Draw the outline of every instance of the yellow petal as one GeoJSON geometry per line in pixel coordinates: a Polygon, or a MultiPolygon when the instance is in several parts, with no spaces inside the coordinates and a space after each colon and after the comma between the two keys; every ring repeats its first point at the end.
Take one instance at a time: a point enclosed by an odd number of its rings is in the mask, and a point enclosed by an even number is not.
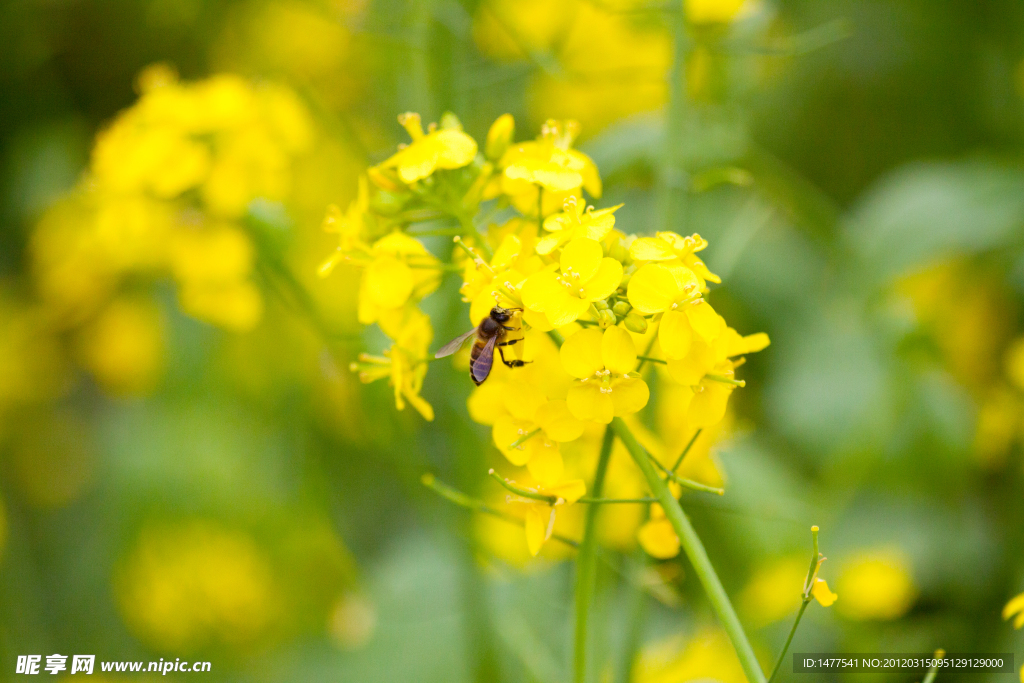
{"type": "Polygon", "coordinates": [[[467,406],[470,417],[476,422],[487,425],[496,423],[497,419],[506,413],[504,399],[504,384],[492,380],[476,387],[467,400],[467,406]]]}
{"type": "Polygon", "coordinates": [[[382,308],[398,308],[404,305],[409,298],[413,287],[413,279],[409,267],[395,258],[385,256],[374,260],[364,271],[361,292],[361,296],[365,296],[375,305],[382,308]]]}
{"type": "Polygon", "coordinates": [[[726,355],[730,357],[740,355],[757,352],[762,350],[771,344],[767,333],[756,333],[749,335],[731,339],[726,351],[726,355]]]}
{"type": "Polygon", "coordinates": [[[532,505],[526,509],[525,520],[525,531],[528,548],[531,555],[536,557],[547,538],[547,531],[550,517],[554,512],[553,508],[543,505],[532,505]]]}
{"type": "Polygon", "coordinates": [[[811,590],[811,594],[822,606],[827,607],[831,606],[839,596],[832,592],[824,579],[817,578],[811,590]]]}
{"type": "Polygon", "coordinates": [[[600,329],[592,327],[580,330],[568,337],[562,345],[560,352],[560,358],[564,369],[572,376],[580,379],[590,377],[605,366],[602,352],[603,340],[604,335],[600,329]]]}
{"type": "Polygon", "coordinates": [[[695,386],[699,384],[701,380],[707,372],[707,366],[696,361],[693,353],[680,360],[668,359],[668,370],[670,375],[675,381],[687,386],[695,386]]]}
{"type": "Polygon", "coordinates": [[[691,402],[686,415],[687,423],[694,427],[705,428],[716,424],[721,421],[725,414],[728,400],[732,392],[732,386],[721,382],[713,381],[704,381],[699,386],[691,402]]]}
{"type": "Polygon", "coordinates": [[[627,378],[613,381],[611,394],[615,416],[620,417],[636,413],[648,404],[650,394],[649,389],[644,380],[639,378],[627,378]]]}
{"type": "Polygon", "coordinates": [[[525,443],[510,449],[510,445],[530,431],[533,427],[532,423],[516,419],[509,415],[505,415],[498,418],[494,423],[492,430],[492,439],[496,446],[514,466],[523,466],[530,460],[532,453],[526,449],[526,444],[540,436],[538,434],[525,443]]]}
{"type": "Polygon", "coordinates": [[[725,329],[725,322],[706,301],[700,301],[685,310],[691,325],[696,333],[709,343],[715,340],[725,329]]]}
{"type": "Polygon", "coordinates": [[[543,488],[544,493],[558,497],[570,504],[574,503],[586,493],[586,487],[585,482],[581,479],[570,480],[551,486],[543,488]]]}
{"type": "Polygon", "coordinates": [[[545,438],[541,434],[532,438],[527,444],[531,453],[527,466],[530,473],[539,483],[545,486],[556,483],[561,477],[564,469],[563,461],[558,444],[545,438]]]}
{"type": "Polygon", "coordinates": [[[613,326],[604,331],[601,341],[601,351],[602,365],[614,373],[623,375],[636,369],[637,353],[633,339],[629,332],[619,326],[613,326]]]}
{"type": "Polygon", "coordinates": [[[550,253],[560,246],[562,238],[559,234],[553,234],[551,235],[546,235],[538,240],[535,246],[535,250],[538,254],[545,255],[550,253]]]}
{"type": "Polygon", "coordinates": [[[677,360],[685,358],[690,351],[693,333],[688,316],[679,310],[668,310],[663,315],[658,332],[658,339],[666,359],[677,360]]]}
{"type": "Polygon", "coordinates": [[[641,267],[630,279],[627,289],[627,296],[631,305],[642,313],[651,314],[668,310],[676,297],[676,281],[669,270],[658,264],[648,264],[641,267]]]}
{"type": "Polygon", "coordinates": [[[433,134],[436,138],[439,149],[439,153],[437,157],[437,167],[444,169],[453,169],[462,167],[470,163],[477,153],[477,144],[473,138],[461,131],[453,129],[444,129],[433,134]]]}
{"type": "Polygon", "coordinates": [[[559,442],[573,441],[582,436],[586,424],[574,417],[569,411],[565,400],[553,400],[542,405],[536,412],[535,419],[549,439],[559,442]]]}
{"type": "Polygon", "coordinates": [[[582,420],[592,421],[604,424],[609,424],[614,416],[614,405],[611,393],[602,392],[600,382],[591,381],[586,383],[576,383],[569,389],[566,400],[570,412],[576,417],[582,420]]]}
{"type": "MultiPolygon", "coordinates": [[[[1024,592],[1009,600],[1002,612],[1002,618],[1007,621],[1010,617],[1019,612],[1024,616],[1024,592]]],[[[1020,628],[1022,624],[1015,624],[1015,628],[1020,628]]]]}
{"type": "Polygon", "coordinates": [[[551,324],[556,327],[561,327],[577,320],[590,306],[588,301],[570,295],[563,290],[560,294],[554,296],[544,311],[551,324]]]}
{"type": "Polygon", "coordinates": [[[513,373],[513,376],[506,383],[504,402],[507,411],[515,417],[521,420],[532,421],[538,408],[546,402],[546,398],[543,392],[537,385],[522,380],[520,375],[513,373]]]}
{"type": "Polygon", "coordinates": [[[559,283],[555,274],[550,270],[544,270],[528,276],[520,290],[525,307],[532,311],[545,312],[552,302],[558,298],[565,296],[564,286],[559,283]]]}
{"type": "Polygon", "coordinates": [[[658,559],[668,559],[678,555],[680,548],[680,541],[670,523],[666,518],[647,521],[638,531],[638,540],[642,548],[651,556],[658,559]]]}
{"type": "Polygon", "coordinates": [[[563,248],[560,259],[560,266],[564,279],[577,287],[581,287],[589,281],[597,272],[601,264],[603,256],[603,249],[598,241],[585,238],[576,238],[568,242],[563,248]]]}
{"type": "Polygon", "coordinates": [[[630,255],[634,260],[641,261],[657,261],[675,259],[676,255],[672,248],[671,244],[659,238],[644,237],[634,240],[630,247],[630,255]]]}
{"type": "Polygon", "coordinates": [[[619,261],[609,257],[601,258],[598,269],[594,274],[582,287],[581,298],[587,301],[595,301],[606,298],[612,294],[617,288],[622,279],[623,267],[619,261]]]}

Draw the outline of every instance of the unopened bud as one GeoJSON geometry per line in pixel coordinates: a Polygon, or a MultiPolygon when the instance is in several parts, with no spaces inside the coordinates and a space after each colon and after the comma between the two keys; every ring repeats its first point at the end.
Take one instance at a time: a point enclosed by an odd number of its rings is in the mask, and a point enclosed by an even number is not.
{"type": "Polygon", "coordinates": [[[370,181],[376,186],[381,189],[395,192],[400,191],[403,187],[394,174],[375,166],[367,169],[367,175],[370,181]]]}
{"type": "Polygon", "coordinates": [[[600,299],[601,300],[594,301],[593,304],[597,310],[601,311],[609,309],[609,306],[606,300],[600,299]]]}
{"type": "Polygon", "coordinates": [[[617,321],[615,314],[611,310],[607,309],[599,311],[598,322],[599,326],[603,329],[606,329],[615,325],[617,321]]]}
{"type": "Polygon", "coordinates": [[[646,333],[648,326],[647,320],[635,310],[630,310],[624,319],[625,327],[630,331],[640,334],[646,333]]]}
{"type": "Polygon", "coordinates": [[[617,240],[610,248],[608,251],[608,256],[624,264],[628,264],[633,262],[628,249],[619,242],[617,240]]]}
{"type": "Polygon", "coordinates": [[[625,301],[619,301],[611,308],[616,315],[621,317],[627,315],[631,309],[631,307],[629,303],[625,301]]]}
{"type": "Polygon", "coordinates": [[[633,271],[625,271],[620,281],[619,286],[620,289],[626,289],[633,275],[633,271]]]}
{"type": "Polygon", "coordinates": [[[455,114],[451,112],[445,112],[440,119],[440,129],[449,129],[462,130],[462,126],[461,122],[455,114]]]}
{"type": "Polygon", "coordinates": [[[514,120],[511,114],[503,114],[493,123],[488,132],[485,145],[485,155],[489,160],[496,161],[500,159],[506,151],[512,140],[514,132],[514,120]]]}
{"type": "Polygon", "coordinates": [[[374,194],[370,201],[371,208],[376,212],[382,215],[388,216],[397,214],[402,210],[411,197],[410,193],[404,192],[396,192],[385,190],[381,190],[374,194]]]}

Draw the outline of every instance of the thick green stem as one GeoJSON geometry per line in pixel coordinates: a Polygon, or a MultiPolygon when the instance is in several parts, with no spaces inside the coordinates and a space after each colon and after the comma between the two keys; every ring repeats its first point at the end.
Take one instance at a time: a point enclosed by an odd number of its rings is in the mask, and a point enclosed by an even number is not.
{"type": "MultiPolygon", "coordinates": [[[[574,647],[574,683],[584,683],[586,679],[588,624],[588,617],[596,582],[596,562],[597,556],[596,521],[600,506],[592,504],[586,511],[584,533],[577,559],[576,606],[575,638],[574,647]]],[[[593,481],[590,492],[594,498],[600,498],[612,449],[614,434],[611,428],[606,428],[593,481]]]]}
{"type": "Polygon", "coordinates": [[[643,473],[651,490],[657,498],[680,540],[682,546],[708,596],[712,608],[731,641],[749,683],[765,683],[765,677],[736,613],[710,561],[699,537],[666,483],[659,475],[646,452],[621,418],[614,418],[612,425],[617,435],[643,473]]]}
{"type": "Polygon", "coordinates": [[[660,230],[683,232],[680,207],[687,191],[688,178],[680,158],[686,115],[685,67],[689,47],[687,38],[685,13],[680,3],[672,14],[674,50],[673,64],[669,76],[669,99],[664,129],[663,159],[658,177],[657,196],[660,230]]]}

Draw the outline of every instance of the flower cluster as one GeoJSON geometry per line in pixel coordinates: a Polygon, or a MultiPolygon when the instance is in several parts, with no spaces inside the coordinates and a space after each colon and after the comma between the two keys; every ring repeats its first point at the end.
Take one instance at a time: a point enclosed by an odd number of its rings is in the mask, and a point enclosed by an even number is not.
{"type": "Polygon", "coordinates": [[[290,197],[294,162],[312,149],[314,125],[300,100],[288,89],[270,84],[255,85],[235,75],[222,75],[191,83],[179,82],[169,67],[157,64],[139,75],[140,100],[118,115],[97,137],[88,171],[77,187],[43,216],[31,238],[32,266],[40,301],[57,328],[75,332],[83,362],[106,388],[131,392],[147,387],[157,371],[162,351],[159,316],[150,302],[138,296],[141,285],[169,278],[176,284],[178,303],[185,313],[228,330],[248,331],[262,319],[263,298],[254,281],[256,247],[246,222],[256,199],[271,206],[290,197]],[[99,342],[116,328],[128,353],[113,355],[134,360],[125,368],[99,342]]]}
{"type": "MultiPolygon", "coordinates": [[[[553,534],[556,512],[585,496],[584,467],[565,458],[574,442],[592,443],[597,432],[617,418],[630,419],[649,404],[651,371],[657,367],[659,391],[672,399],[666,406],[687,437],[723,422],[730,394],[744,383],[734,375],[744,356],[768,346],[766,334],[743,336],[730,327],[707,300],[709,285],[721,282],[697,255],[709,245],[701,236],[661,232],[650,238],[628,235],[615,228],[620,205],[597,209],[586,202],[601,198],[601,180],[593,160],[572,146],[578,127],[574,122],[547,121],[536,140],[513,142],[514,120],[506,114],[493,124],[482,147],[463,131],[457,119],[449,113],[425,132],[416,113],[398,117],[412,139],[394,155],[368,170],[349,209],[329,208],[324,228],[339,235],[339,248],[321,270],[326,275],[340,262],[360,267],[359,321],[376,324],[394,342],[380,357],[363,354],[353,368],[365,382],[390,377],[399,410],[408,402],[428,420],[434,411],[420,395],[428,365],[432,328],[418,304],[439,287],[444,271],[458,271],[471,325],[479,325],[496,306],[509,312],[488,374],[468,399],[472,419],[491,427],[494,444],[510,466],[526,468],[520,483],[502,480],[512,492],[511,502],[522,505],[529,551],[535,555],[553,534]],[[432,254],[418,235],[453,234],[452,262],[432,254]],[[411,228],[426,221],[451,228],[411,228]]],[[[655,557],[671,557],[679,551],[679,540],[657,504],[652,507],[651,520],[640,529],[639,542],[655,557]]],[[[674,450],[652,447],[657,437],[643,439],[652,452],[674,450]]]]}

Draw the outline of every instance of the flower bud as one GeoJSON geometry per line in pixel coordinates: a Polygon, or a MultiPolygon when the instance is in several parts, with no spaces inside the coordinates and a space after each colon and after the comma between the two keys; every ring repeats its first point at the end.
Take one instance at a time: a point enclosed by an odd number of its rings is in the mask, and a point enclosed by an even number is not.
{"type": "Polygon", "coordinates": [[[462,130],[462,126],[461,122],[455,114],[451,112],[444,112],[440,120],[440,129],[447,129],[462,130]]]}
{"type": "Polygon", "coordinates": [[[606,300],[600,299],[601,300],[594,301],[593,304],[597,310],[601,311],[609,309],[609,306],[606,300]]]}
{"type": "Polygon", "coordinates": [[[624,320],[625,327],[630,331],[640,334],[646,333],[648,325],[647,320],[635,310],[630,310],[624,320]]]}
{"type": "Polygon", "coordinates": [[[601,329],[606,329],[615,325],[617,321],[615,314],[610,310],[606,309],[599,312],[598,323],[601,329]]]}
{"type": "Polygon", "coordinates": [[[618,301],[612,308],[613,311],[617,316],[622,317],[627,315],[631,309],[631,307],[629,303],[625,301],[618,301]]]}
{"type": "Polygon", "coordinates": [[[608,249],[608,256],[624,264],[628,264],[632,262],[632,259],[629,253],[629,250],[618,241],[617,241],[608,249]]]}
{"type": "Polygon", "coordinates": [[[409,193],[380,190],[373,195],[370,201],[370,205],[373,210],[378,213],[385,216],[394,215],[401,211],[410,198],[409,193]]]}
{"type": "Polygon", "coordinates": [[[485,145],[485,157],[493,161],[497,161],[505,152],[512,140],[514,132],[514,118],[509,114],[503,114],[493,123],[488,132],[485,145]]]}
{"type": "Polygon", "coordinates": [[[624,272],[619,284],[619,289],[626,289],[635,271],[630,270],[624,272]]]}

